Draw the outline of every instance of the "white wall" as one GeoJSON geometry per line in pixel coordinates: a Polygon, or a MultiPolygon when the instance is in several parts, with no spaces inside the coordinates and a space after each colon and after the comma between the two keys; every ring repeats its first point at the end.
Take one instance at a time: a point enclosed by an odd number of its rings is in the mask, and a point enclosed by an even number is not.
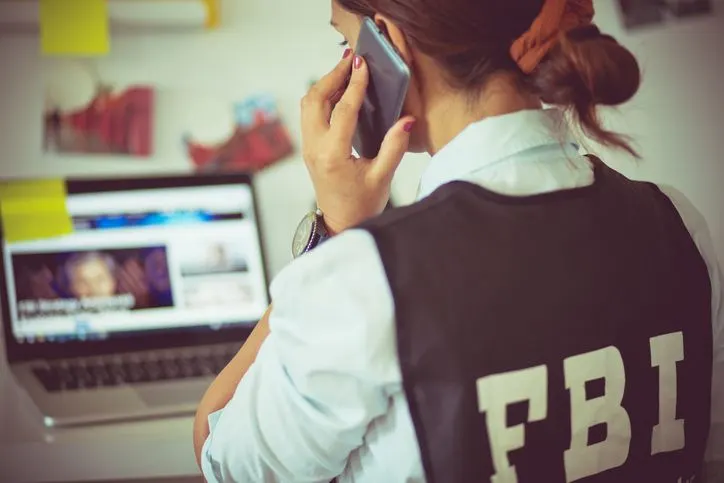
{"type": "MultiPolygon", "coordinates": [[[[340,38],[329,27],[329,0],[224,0],[224,28],[208,34],[168,34],[113,38],[111,55],[96,62],[102,79],[122,85],[147,81],[158,88],[154,157],[146,160],[89,157],[61,158],[41,153],[41,116],[44,94],[44,76],[60,73],[79,80],[68,87],[79,96],[87,95],[87,82],[70,68],[39,59],[39,41],[26,37],[0,37],[0,176],[72,175],[116,175],[186,171],[190,168],[181,143],[181,133],[191,131],[198,140],[219,140],[231,130],[231,103],[263,90],[278,95],[281,110],[295,138],[299,139],[298,103],[312,78],[322,75],[336,62],[342,50],[336,45],[340,38]]],[[[676,185],[692,199],[709,220],[720,255],[724,260],[724,225],[721,214],[724,198],[718,184],[724,177],[724,164],[717,141],[724,135],[720,113],[724,112],[724,97],[719,92],[724,73],[724,58],[721,54],[723,17],[693,20],[676,26],[625,35],[620,28],[612,0],[597,0],[598,24],[639,53],[646,72],[645,86],[636,100],[613,119],[613,125],[635,136],[646,160],[637,167],[621,154],[605,155],[608,162],[632,176],[676,185]]],[[[257,177],[271,272],[276,273],[289,261],[290,241],[296,224],[314,199],[302,160],[296,157],[270,168],[257,177]]],[[[413,198],[419,175],[427,163],[424,155],[407,158],[395,181],[394,192],[398,202],[408,202],[413,198]]]]}
{"type": "Polygon", "coordinates": [[[607,116],[613,128],[633,136],[644,159],[638,165],[622,154],[601,152],[608,163],[631,177],[672,185],[685,193],[704,215],[709,224],[720,261],[724,260],[724,189],[720,186],[724,180],[724,150],[721,142],[724,137],[724,54],[724,2],[714,0],[716,15],[704,18],[690,19],[666,26],[649,28],[627,34],[620,25],[617,11],[610,0],[597,0],[597,21],[602,28],[634,51],[643,67],[644,83],[639,95],[619,112],[607,116]]]}

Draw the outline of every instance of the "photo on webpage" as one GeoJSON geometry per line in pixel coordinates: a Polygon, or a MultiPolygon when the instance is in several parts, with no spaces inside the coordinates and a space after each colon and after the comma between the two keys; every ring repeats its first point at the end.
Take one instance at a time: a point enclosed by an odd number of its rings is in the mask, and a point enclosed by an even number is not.
{"type": "Polygon", "coordinates": [[[146,246],[134,248],[66,251],[46,253],[18,253],[12,255],[12,268],[16,290],[15,296],[18,320],[30,320],[42,318],[85,314],[122,312],[174,307],[174,300],[168,262],[167,248],[163,246],[146,246]]]}
{"type": "Polygon", "coordinates": [[[191,242],[174,246],[174,253],[179,254],[183,298],[185,307],[192,309],[211,308],[227,308],[242,307],[255,302],[247,252],[249,248],[242,237],[220,237],[212,239],[196,239],[191,242]]]}

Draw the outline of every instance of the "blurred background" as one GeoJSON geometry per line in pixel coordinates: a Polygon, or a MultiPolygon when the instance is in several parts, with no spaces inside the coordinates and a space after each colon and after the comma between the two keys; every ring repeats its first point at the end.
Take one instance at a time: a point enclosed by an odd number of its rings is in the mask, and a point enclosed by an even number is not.
{"type": "MultiPolygon", "coordinates": [[[[15,177],[46,175],[73,176],[104,175],[113,176],[181,172],[194,169],[181,138],[189,132],[198,140],[218,141],[232,134],[235,102],[260,92],[273,94],[294,143],[300,143],[299,102],[311,82],[326,73],[341,56],[340,36],[329,27],[329,2],[325,0],[237,0],[222,2],[221,26],[212,32],[140,33],[114,35],[110,55],[87,62],[40,57],[39,39],[25,35],[0,35],[0,175],[15,177]],[[153,153],[147,158],[132,159],[102,155],[69,156],[43,151],[42,114],[50,88],[72,108],[89,101],[94,92],[94,75],[118,89],[137,84],[151,85],[155,91],[153,153]]],[[[719,186],[724,177],[724,162],[720,140],[724,132],[724,95],[720,92],[724,73],[724,18],[715,1],[713,13],[642,25],[629,31],[617,0],[596,0],[596,23],[638,54],[644,73],[644,84],[638,96],[626,107],[606,114],[610,127],[632,136],[644,159],[637,164],[625,154],[592,148],[608,163],[631,177],[672,184],[688,195],[708,220],[721,257],[724,240],[724,191],[719,186]]],[[[290,241],[298,221],[314,202],[311,185],[298,153],[262,171],[256,176],[271,275],[277,273],[290,259],[290,241]]],[[[395,178],[393,193],[398,205],[413,200],[419,175],[426,167],[426,155],[409,155],[395,178]]]]}
{"type": "MultiPolygon", "coordinates": [[[[329,71],[342,54],[341,37],[329,26],[330,0],[222,0],[219,27],[212,30],[140,31],[112,34],[110,54],[89,60],[41,57],[39,36],[0,30],[0,177],[108,177],[184,173],[200,170],[193,147],[203,150],[203,145],[219,145],[233,139],[240,123],[240,101],[258,96],[273,97],[272,117],[282,121],[292,147],[284,145],[278,163],[263,163],[255,179],[269,272],[273,278],[291,259],[291,238],[300,219],[314,204],[314,194],[299,151],[300,141],[299,102],[311,83],[329,71]],[[134,156],[109,153],[81,154],[48,148],[47,125],[55,111],[71,112],[84,109],[97,97],[100,82],[116,92],[141,85],[153,89],[152,135],[134,156]]],[[[720,260],[724,260],[724,146],[724,54],[724,2],[677,1],[595,0],[597,25],[634,51],[642,65],[644,78],[640,93],[625,107],[603,114],[610,128],[631,136],[643,159],[637,162],[625,153],[611,152],[589,143],[586,147],[629,177],[673,185],[685,194],[707,218],[720,260]]],[[[137,458],[142,458],[144,449],[170,447],[154,460],[125,464],[109,453],[96,466],[106,468],[98,478],[173,474],[178,482],[185,473],[194,474],[187,424],[169,427],[157,422],[139,429],[99,429],[101,435],[128,434],[128,441],[114,439],[108,446],[110,453],[134,446],[137,458]]],[[[48,460],[61,466],[93,445],[88,435],[68,434],[30,442],[12,454],[32,456],[40,444],[56,441],[48,460]]],[[[426,155],[407,155],[393,182],[393,202],[398,205],[413,201],[420,175],[429,161],[426,155]]]]}

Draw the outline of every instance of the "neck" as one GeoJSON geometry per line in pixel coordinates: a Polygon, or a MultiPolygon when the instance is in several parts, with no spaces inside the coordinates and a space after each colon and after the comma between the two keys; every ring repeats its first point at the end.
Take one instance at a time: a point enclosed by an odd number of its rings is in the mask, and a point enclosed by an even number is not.
{"type": "Polygon", "coordinates": [[[524,110],[541,109],[542,105],[540,99],[536,96],[520,89],[513,75],[509,74],[499,74],[491,78],[479,95],[475,96],[446,89],[436,91],[445,93],[441,95],[429,96],[432,100],[427,103],[427,121],[429,136],[427,143],[427,150],[432,156],[436,153],[462,132],[469,125],[487,118],[508,114],[524,110]]]}

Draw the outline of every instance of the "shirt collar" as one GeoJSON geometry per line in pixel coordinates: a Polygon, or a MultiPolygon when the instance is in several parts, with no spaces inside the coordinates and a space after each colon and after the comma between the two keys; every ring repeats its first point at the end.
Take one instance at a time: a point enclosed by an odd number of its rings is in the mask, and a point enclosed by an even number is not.
{"type": "Polygon", "coordinates": [[[424,198],[444,184],[461,179],[474,172],[493,165],[525,151],[543,146],[560,145],[562,150],[565,144],[574,144],[569,132],[563,112],[558,109],[526,110],[504,115],[487,118],[469,125],[442,149],[432,157],[430,164],[422,176],[417,199],[424,198]]]}

